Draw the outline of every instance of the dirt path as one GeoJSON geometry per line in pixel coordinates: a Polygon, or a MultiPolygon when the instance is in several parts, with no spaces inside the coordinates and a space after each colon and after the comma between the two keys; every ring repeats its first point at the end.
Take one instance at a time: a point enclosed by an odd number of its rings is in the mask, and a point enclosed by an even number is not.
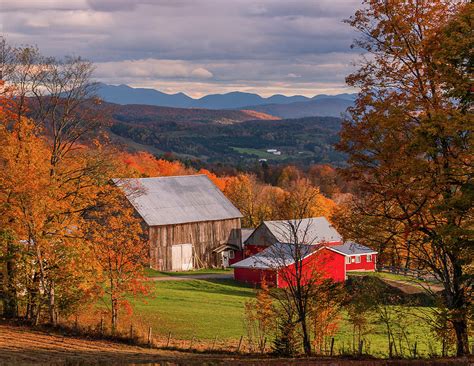
{"type": "Polygon", "coordinates": [[[428,291],[439,292],[443,290],[442,286],[426,283],[420,284],[407,281],[389,279],[385,278],[380,278],[385,282],[394,287],[395,287],[408,294],[412,294],[428,292],[428,291]]]}
{"type": "Polygon", "coordinates": [[[169,276],[150,277],[148,278],[152,281],[180,281],[198,279],[202,280],[206,280],[233,279],[233,274],[191,274],[189,275],[183,275],[175,276],[171,275],[169,276]]]}
{"type": "Polygon", "coordinates": [[[90,365],[103,365],[101,366],[130,364],[155,365],[260,365],[308,365],[331,366],[401,366],[405,365],[410,366],[426,365],[437,366],[472,365],[473,359],[451,359],[431,361],[371,360],[352,360],[321,358],[286,359],[272,358],[267,357],[224,354],[199,354],[188,352],[152,349],[134,346],[103,340],[92,340],[67,336],[56,333],[50,333],[25,327],[0,324],[0,365],[65,365],[69,366],[90,365]]]}

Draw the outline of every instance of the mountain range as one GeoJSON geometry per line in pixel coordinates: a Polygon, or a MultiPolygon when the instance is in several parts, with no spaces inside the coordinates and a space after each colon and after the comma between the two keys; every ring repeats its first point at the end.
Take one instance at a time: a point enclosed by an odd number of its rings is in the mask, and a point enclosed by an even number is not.
{"type": "Polygon", "coordinates": [[[265,98],[257,94],[240,92],[232,92],[224,94],[213,94],[198,98],[193,98],[183,93],[169,94],[154,89],[140,88],[135,88],[125,85],[110,85],[102,83],[98,83],[97,93],[105,101],[118,104],[137,104],[179,108],[227,109],[238,109],[253,110],[282,118],[296,118],[312,116],[328,116],[339,117],[354,102],[356,94],[322,95],[317,95],[311,98],[302,95],[288,96],[278,94],[265,98]]]}

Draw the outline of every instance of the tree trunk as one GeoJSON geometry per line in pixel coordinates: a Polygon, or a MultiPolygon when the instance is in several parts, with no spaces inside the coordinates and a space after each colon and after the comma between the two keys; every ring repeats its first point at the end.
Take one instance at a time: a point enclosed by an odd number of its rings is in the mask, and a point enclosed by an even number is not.
{"type": "MultiPolygon", "coordinates": [[[[49,315],[50,321],[52,325],[56,325],[55,306],[54,286],[54,282],[52,282],[47,292],[48,294],[48,305],[49,315]]],[[[41,250],[38,244],[34,238],[32,238],[32,241],[36,247],[36,254],[39,266],[40,271],[40,275],[41,285],[45,292],[47,288],[46,283],[46,277],[44,269],[41,250]]],[[[37,316],[37,321],[39,320],[37,316]]]]}
{"type": "Polygon", "coordinates": [[[112,333],[114,336],[117,328],[118,316],[118,303],[117,299],[112,296],[111,299],[111,321],[112,329],[112,333]]]}
{"type": "Polygon", "coordinates": [[[303,346],[305,355],[309,356],[310,354],[311,356],[311,344],[307,328],[306,322],[306,318],[302,316],[301,323],[303,339],[303,346]]]}
{"type": "Polygon", "coordinates": [[[467,322],[464,316],[463,318],[454,320],[452,323],[456,334],[456,343],[457,347],[456,350],[457,356],[462,356],[470,354],[469,347],[467,326],[467,322]]]}
{"type": "Polygon", "coordinates": [[[58,325],[57,324],[57,314],[55,304],[55,294],[54,281],[51,281],[49,290],[48,294],[49,300],[48,304],[49,306],[48,311],[49,309],[49,313],[50,323],[54,326],[58,325]]]}
{"type": "Polygon", "coordinates": [[[4,281],[5,285],[5,294],[3,302],[3,316],[10,319],[18,317],[18,308],[17,293],[15,285],[16,264],[14,259],[15,255],[15,247],[11,240],[7,239],[7,251],[6,255],[8,259],[6,263],[6,277],[4,281]]]}

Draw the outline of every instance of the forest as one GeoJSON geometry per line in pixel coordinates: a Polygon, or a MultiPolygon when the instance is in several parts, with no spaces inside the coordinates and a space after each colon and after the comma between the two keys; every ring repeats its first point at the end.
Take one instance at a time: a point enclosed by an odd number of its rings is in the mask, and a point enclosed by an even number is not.
{"type": "MultiPolygon", "coordinates": [[[[276,120],[264,115],[259,120],[252,120],[254,115],[247,116],[247,120],[242,121],[229,118],[224,121],[218,117],[204,115],[202,110],[193,110],[192,117],[183,118],[178,115],[165,114],[157,107],[155,113],[144,113],[145,106],[132,106],[135,108],[114,105],[111,109],[113,123],[109,130],[114,134],[130,140],[141,145],[143,149],[151,147],[162,153],[172,153],[183,159],[195,160],[203,165],[218,163],[246,169],[254,165],[261,157],[274,164],[296,164],[307,167],[312,164],[329,163],[335,166],[344,164],[344,155],[333,148],[338,139],[338,135],[341,125],[341,119],[330,117],[311,117],[296,119],[276,120]],[[277,149],[283,153],[279,156],[266,153],[266,149],[277,149]]],[[[235,111],[208,111],[212,114],[223,113],[238,113],[235,111]]]]}

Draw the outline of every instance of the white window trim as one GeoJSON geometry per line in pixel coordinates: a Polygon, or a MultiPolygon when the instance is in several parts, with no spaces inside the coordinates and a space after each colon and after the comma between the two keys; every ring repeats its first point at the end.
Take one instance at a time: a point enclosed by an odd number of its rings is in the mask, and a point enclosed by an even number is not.
{"type": "Polygon", "coordinates": [[[366,261],[368,262],[372,262],[372,254],[367,254],[366,257],[366,261]]]}
{"type": "Polygon", "coordinates": [[[356,255],[355,258],[355,263],[359,264],[360,262],[361,264],[361,256],[360,255],[356,255]]]}
{"type": "Polygon", "coordinates": [[[346,256],[345,264],[346,262],[346,264],[350,264],[351,262],[351,257],[350,256],[346,256]]]}

